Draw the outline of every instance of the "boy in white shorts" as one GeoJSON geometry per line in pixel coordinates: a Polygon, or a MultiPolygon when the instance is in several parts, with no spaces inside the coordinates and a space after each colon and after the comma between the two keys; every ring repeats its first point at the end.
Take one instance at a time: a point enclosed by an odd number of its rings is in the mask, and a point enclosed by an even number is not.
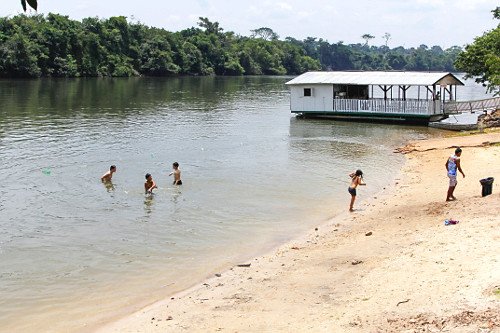
{"type": "Polygon", "coordinates": [[[465,175],[461,168],[460,161],[460,157],[462,152],[461,148],[456,148],[455,154],[449,157],[446,162],[445,165],[449,179],[449,188],[448,188],[446,201],[451,201],[456,199],[453,194],[454,191],[457,184],[457,169],[465,178],[465,175]]]}

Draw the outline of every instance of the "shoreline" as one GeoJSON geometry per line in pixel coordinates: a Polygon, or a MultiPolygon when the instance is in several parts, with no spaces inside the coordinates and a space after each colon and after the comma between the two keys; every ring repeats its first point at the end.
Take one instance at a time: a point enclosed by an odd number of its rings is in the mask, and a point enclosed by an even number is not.
{"type": "Polygon", "coordinates": [[[494,228],[498,223],[498,180],[491,195],[481,199],[479,183],[474,186],[483,162],[495,178],[500,178],[500,168],[491,161],[499,154],[500,131],[493,131],[487,134],[438,138],[413,142],[406,146],[406,161],[392,183],[372,197],[356,203],[360,209],[351,214],[344,212],[318,224],[317,229],[277,247],[266,254],[245,262],[249,267],[232,267],[166,299],[152,304],[133,314],[98,328],[97,332],[231,331],[372,331],[376,328],[385,331],[397,331],[410,328],[426,320],[438,324],[438,319],[460,328],[463,323],[458,320],[452,321],[450,314],[457,315],[460,309],[477,315],[477,320],[470,320],[467,329],[487,324],[494,328],[500,325],[500,297],[494,295],[500,282],[500,257],[494,243],[500,239],[494,228]],[[454,145],[465,146],[462,166],[468,178],[460,179],[456,192],[459,201],[445,203],[443,199],[447,184],[442,164],[454,145]],[[443,221],[449,214],[462,221],[459,225],[443,227],[443,221]],[[483,145],[486,140],[497,145],[483,145]]]}

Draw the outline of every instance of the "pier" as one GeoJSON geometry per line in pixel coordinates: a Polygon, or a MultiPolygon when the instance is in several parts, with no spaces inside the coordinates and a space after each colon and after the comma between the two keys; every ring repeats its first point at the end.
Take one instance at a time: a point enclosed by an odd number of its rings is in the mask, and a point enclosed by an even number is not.
{"type": "Polygon", "coordinates": [[[456,86],[464,84],[451,73],[441,72],[409,72],[387,71],[334,71],[332,72],[307,72],[286,83],[290,87],[291,95],[290,108],[291,112],[306,117],[323,117],[352,120],[368,120],[397,121],[425,123],[442,119],[446,117],[444,104],[455,101],[456,95],[456,86]]]}

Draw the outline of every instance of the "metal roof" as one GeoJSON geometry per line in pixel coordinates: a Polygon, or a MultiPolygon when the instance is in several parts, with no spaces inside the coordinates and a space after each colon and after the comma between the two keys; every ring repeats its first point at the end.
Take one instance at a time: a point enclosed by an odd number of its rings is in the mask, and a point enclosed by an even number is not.
{"type": "Polygon", "coordinates": [[[445,85],[464,85],[461,81],[452,74],[448,72],[411,72],[389,71],[331,71],[329,72],[307,72],[287,82],[287,85],[327,84],[371,85],[399,85],[420,86],[445,85]]]}

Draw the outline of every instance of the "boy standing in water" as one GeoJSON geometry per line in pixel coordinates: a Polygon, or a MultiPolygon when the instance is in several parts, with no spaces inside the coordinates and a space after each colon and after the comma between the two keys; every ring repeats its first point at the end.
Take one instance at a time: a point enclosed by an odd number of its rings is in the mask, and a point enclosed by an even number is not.
{"type": "Polygon", "coordinates": [[[146,194],[152,194],[153,189],[157,188],[157,186],[151,175],[152,174],[147,173],[145,176],[146,180],[144,184],[146,194]]]}
{"type": "Polygon", "coordinates": [[[351,200],[349,210],[350,212],[354,211],[353,207],[356,197],[357,194],[356,189],[358,185],[366,185],[363,181],[363,172],[359,169],[354,172],[348,175],[351,177],[351,183],[348,189],[348,191],[351,195],[351,200]]]}
{"type": "Polygon", "coordinates": [[[466,177],[461,168],[460,161],[460,157],[462,152],[461,148],[456,148],[455,154],[450,156],[446,161],[445,165],[449,179],[449,188],[448,188],[446,201],[451,201],[456,199],[453,194],[457,183],[457,169],[462,175],[464,179],[466,177]]]}
{"type": "Polygon", "coordinates": [[[115,165],[111,165],[109,171],[107,172],[101,177],[101,181],[104,182],[110,182],[112,179],[113,173],[116,172],[116,167],[115,165]]]}
{"type": "Polygon", "coordinates": [[[174,175],[174,178],[173,185],[182,185],[182,182],[180,178],[181,174],[181,171],[180,171],[178,162],[174,162],[173,165],[173,170],[169,175],[169,176],[174,175]]]}

